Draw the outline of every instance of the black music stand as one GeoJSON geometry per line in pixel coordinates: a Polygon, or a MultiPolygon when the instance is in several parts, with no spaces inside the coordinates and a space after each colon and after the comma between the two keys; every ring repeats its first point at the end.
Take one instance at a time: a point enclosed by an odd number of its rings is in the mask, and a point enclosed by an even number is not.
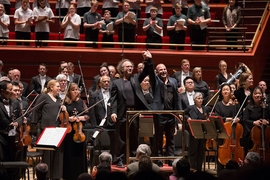
{"type": "MultiPolygon", "coordinates": [[[[201,139],[205,140],[208,139],[212,139],[216,138],[217,134],[216,130],[213,125],[211,121],[209,120],[196,120],[192,119],[194,120],[187,120],[190,128],[190,130],[195,139],[201,139]]],[[[204,172],[205,170],[205,160],[204,162],[204,172]]]]}
{"type": "Polygon", "coordinates": [[[210,116],[209,119],[211,122],[216,131],[217,134],[215,139],[216,141],[217,146],[217,150],[215,152],[215,170],[217,165],[218,150],[219,146],[219,141],[217,140],[222,139],[228,139],[229,137],[229,136],[224,126],[224,124],[222,118],[219,116],[210,116]]]}

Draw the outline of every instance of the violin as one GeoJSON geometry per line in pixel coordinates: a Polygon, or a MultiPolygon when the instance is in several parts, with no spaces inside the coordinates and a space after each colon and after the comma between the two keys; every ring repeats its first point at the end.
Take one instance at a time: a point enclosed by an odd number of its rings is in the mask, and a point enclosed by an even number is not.
{"type": "MultiPolygon", "coordinates": [[[[21,141],[20,135],[20,131],[18,127],[15,129],[16,133],[15,136],[10,136],[11,140],[10,147],[9,145],[10,149],[10,150],[14,150],[15,149],[21,151],[23,151],[23,145],[21,141]]],[[[11,118],[13,122],[16,122],[14,114],[11,114],[11,118]]],[[[10,130],[14,128],[14,126],[10,126],[10,130]]]]}
{"type": "Polygon", "coordinates": [[[70,133],[72,131],[72,127],[70,123],[69,122],[69,115],[67,111],[61,111],[59,114],[59,118],[61,122],[60,127],[67,128],[67,133],[70,133]]]}
{"type": "MultiPolygon", "coordinates": [[[[82,122],[79,121],[78,123],[77,121],[73,123],[73,128],[75,132],[75,133],[73,137],[74,142],[79,143],[80,143],[84,142],[86,138],[84,132],[83,134],[82,129],[83,127],[82,122]]],[[[77,114],[78,112],[75,107],[73,112],[74,116],[78,116],[77,114]]]]}
{"type": "Polygon", "coordinates": [[[20,137],[22,138],[20,138],[23,145],[24,146],[30,145],[32,141],[32,138],[30,134],[30,125],[26,124],[28,123],[23,123],[23,125],[21,125],[20,130],[20,137]]]}

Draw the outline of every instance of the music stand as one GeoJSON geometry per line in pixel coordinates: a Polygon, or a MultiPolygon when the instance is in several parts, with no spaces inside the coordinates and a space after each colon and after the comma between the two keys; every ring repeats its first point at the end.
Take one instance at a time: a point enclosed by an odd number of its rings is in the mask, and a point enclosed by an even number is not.
{"type": "Polygon", "coordinates": [[[209,119],[211,122],[216,131],[217,134],[215,139],[216,141],[217,150],[215,152],[215,167],[216,169],[217,161],[218,153],[219,143],[218,139],[228,139],[229,137],[229,136],[224,126],[224,124],[222,118],[219,116],[209,116],[209,119]]]}
{"type": "MultiPolygon", "coordinates": [[[[205,141],[207,139],[212,139],[216,138],[217,134],[216,130],[213,125],[211,121],[209,120],[196,120],[192,119],[194,120],[187,120],[190,128],[190,130],[195,139],[203,139],[205,141]]],[[[205,170],[205,160],[204,162],[204,172],[205,170]]]]}

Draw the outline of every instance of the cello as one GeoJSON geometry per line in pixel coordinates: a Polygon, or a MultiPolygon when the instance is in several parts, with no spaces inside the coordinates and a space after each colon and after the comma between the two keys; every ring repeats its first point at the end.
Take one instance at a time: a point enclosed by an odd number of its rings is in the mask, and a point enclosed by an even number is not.
{"type": "MultiPolygon", "coordinates": [[[[240,144],[240,139],[242,138],[243,132],[243,126],[239,123],[235,123],[235,121],[239,114],[241,110],[244,103],[243,103],[240,108],[236,115],[231,122],[225,122],[224,125],[225,128],[229,137],[228,139],[224,139],[223,145],[219,146],[218,153],[218,160],[222,165],[226,165],[227,162],[232,159],[238,162],[239,162],[239,159],[243,159],[244,157],[244,149],[240,144]]],[[[248,96],[247,95],[244,101],[245,102],[248,96]]],[[[238,103],[236,102],[235,102],[234,105],[238,103]]]]}
{"type": "Polygon", "coordinates": [[[253,142],[253,147],[249,151],[253,152],[257,152],[261,157],[263,161],[270,161],[270,150],[269,146],[270,138],[270,128],[269,126],[262,123],[262,122],[265,118],[265,114],[266,104],[265,105],[264,100],[263,98],[261,103],[262,109],[262,117],[260,126],[254,126],[251,130],[251,139],[253,142]]]}
{"type": "MultiPolygon", "coordinates": [[[[75,132],[73,138],[74,142],[79,143],[80,143],[84,142],[86,138],[84,133],[82,131],[82,122],[78,121],[80,122],[75,121],[73,124],[73,128],[75,132]]],[[[78,117],[78,113],[77,115],[78,112],[75,107],[73,113],[75,117],[78,117]]]]}

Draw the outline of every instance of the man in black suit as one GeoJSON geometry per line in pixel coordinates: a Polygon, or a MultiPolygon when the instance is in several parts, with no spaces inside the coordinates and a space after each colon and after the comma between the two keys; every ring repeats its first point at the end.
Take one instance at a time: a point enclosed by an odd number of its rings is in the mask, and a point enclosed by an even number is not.
{"type": "Polygon", "coordinates": [[[12,71],[11,80],[14,81],[20,81],[23,85],[23,92],[22,94],[25,98],[28,94],[28,83],[24,82],[20,80],[21,76],[21,72],[17,69],[13,69],[12,71]]]}
{"type": "Polygon", "coordinates": [[[115,143],[114,132],[110,130],[115,128],[114,127],[114,122],[111,121],[110,116],[109,108],[110,104],[109,100],[110,98],[110,86],[111,82],[110,81],[110,77],[105,75],[99,78],[99,89],[91,93],[90,100],[90,106],[94,105],[94,104],[103,99],[105,100],[101,102],[90,109],[90,117],[91,125],[96,126],[104,126],[109,129],[108,134],[110,138],[110,152],[112,155],[114,161],[115,159],[115,143]],[[102,120],[106,120],[105,124],[101,125],[102,120]]]}
{"type": "Polygon", "coordinates": [[[188,76],[192,77],[192,72],[190,72],[190,64],[189,60],[185,59],[184,58],[181,62],[181,69],[180,71],[176,71],[171,77],[175,78],[177,80],[178,88],[178,92],[180,93],[184,92],[184,87],[183,80],[188,76]]]}
{"type": "Polygon", "coordinates": [[[4,65],[3,61],[1,59],[0,62],[0,77],[5,76],[5,72],[2,71],[2,69],[4,65]]]}
{"type": "Polygon", "coordinates": [[[267,87],[267,85],[265,81],[260,81],[258,84],[258,86],[262,89],[263,93],[264,101],[267,105],[270,103],[270,95],[266,93],[267,87]]]}
{"type": "Polygon", "coordinates": [[[188,76],[188,77],[185,78],[184,81],[185,92],[181,93],[180,96],[182,107],[184,109],[186,109],[188,106],[193,105],[194,105],[193,95],[195,94],[194,89],[194,82],[192,78],[188,76]]]}
{"type": "Polygon", "coordinates": [[[42,63],[40,64],[39,65],[39,70],[38,68],[39,75],[32,77],[30,85],[30,91],[31,93],[34,89],[34,93],[38,94],[42,94],[41,93],[46,86],[49,80],[50,81],[51,79],[52,78],[46,75],[47,71],[47,65],[43,63],[42,63]]]}
{"type": "MultiPolygon", "coordinates": [[[[22,125],[22,119],[17,119],[21,114],[20,106],[19,105],[18,101],[14,101],[10,99],[12,92],[12,85],[10,81],[6,76],[0,78],[0,160],[1,162],[6,161],[17,161],[22,159],[16,159],[18,151],[16,147],[15,137],[16,133],[16,130],[14,130],[14,126],[16,128],[22,125]],[[14,120],[18,120],[15,123],[14,120]]],[[[19,170],[9,169],[7,171],[7,176],[9,177],[4,177],[4,173],[3,175],[1,170],[0,174],[0,178],[3,179],[20,179],[19,170]]]]}
{"type": "MultiPolygon", "coordinates": [[[[124,148],[126,140],[126,110],[145,110],[150,109],[141,89],[140,84],[143,80],[148,74],[149,68],[153,68],[148,59],[153,57],[151,55],[148,51],[142,55],[148,60],[144,61],[145,67],[141,74],[133,74],[134,64],[130,60],[126,59],[121,60],[118,64],[117,69],[121,76],[121,78],[113,81],[111,93],[111,118],[113,122],[115,122],[116,141],[117,155],[117,161],[118,159],[117,166],[119,167],[123,167],[124,148]]],[[[131,154],[134,155],[138,146],[138,118],[132,122],[130,129],[130,136],[129,141],[131,142],[130,146],[131,154]]]]}
{"type": "Polygon", "coordinates": [[[68,79],[66,79],[70,82],[73,82],[77,84],[78,84],[78,86],[81,90],[81,92],[84,91],[83,82],[81,75],[74,73],[75,68],[73,63],[72,62],[68,62],[68,79]]]}
{"type": "MultiPolygon", "coordinates": [[[[180,98],[179,96],[177,83],[176,79],[172,78],[173,77],[168,77],[168,73],[165,64],[158,64],[156,67],[156,74],[153,69],[153,67],[149,74],[151,82],[152,82],[151,86],[154,94],[154,97],[151,106],[153,110],[182,110],[180,98]]],[[[174,156],[174,135],[176,122],[175,117],[169,114],[154,114],[155,137],[157,146],[156,147],[157,152],[155,153],[159,156],[162,156],[163,151],[162,147],[163,143],[163,133],[165,133],[166,139],[166,149],[165,156],[174,156]]],[[[162,167],[163,165],[161,161],[158,161],[157,164],[162,167]]],[[[168,161],[168,165],[172,166],[172,161],[168,161]]]]}

